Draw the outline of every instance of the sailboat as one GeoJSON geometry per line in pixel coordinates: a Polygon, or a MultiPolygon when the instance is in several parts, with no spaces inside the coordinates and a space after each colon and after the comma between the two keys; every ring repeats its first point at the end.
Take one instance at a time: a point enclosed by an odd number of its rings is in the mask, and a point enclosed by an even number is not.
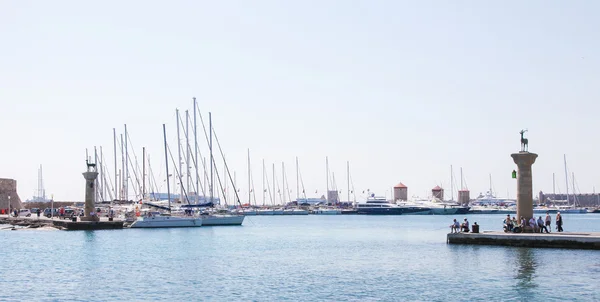
{"type": "Polygon", "coordinates": [[[201,217],[193,216],[171,216],[171,195],[168,175],[169,175],[168,169],[169,165],[168,156],[168,152],[166,140],[166,127],[164,123],[163,126],[164,143],[165,153],[166,168],[167,182],[168,206],[169,214],[156,211],[147,213],[146,217],[138,217],[138,219],[131,224],[130,228],[156,228],[179,227],[199,227],[203,225],[203,220],[201,217]]]}
{"type": "MultiPolygon", "coordinates": [[[[328,201],[326,205],[321,205],[317,207],[311,211],[315,214],[322,215],[337,215],[342,214],[342,210],[338,208],[329,205],[328,201]]],[[[329,187],[329,170],[328,159],[326,156],[326,165],[327,183],[327,187],[329,187]]],[[[347,163],[348,177],[347,176],[348,182],[348,190],[349,188],[349,163],[347,163]]],[[[327,191],[327,196],[329,196],[329,188],[327,191]]],[[[337,193],[337,188],[335,188],[335,189],[337,193]]]]}
{"type": "MultiPolygon", "coordinates": [[[[251,171],[250,150],[249,148],[248,150],[248,203],[246,207],[243,206],[238,213],[244,215],[248,216],[252,216],[257,215],[257,211],[256,210],[252,205],[251,201],[252,199],[252,195],[254,191],[253,180],[251,171]]],[[[256,199],[255,202],[256,204],[256,199]]]]}
{"type": "MultiPolygon", "coordinates": [[[[233,213],[225,209],[219,210],[212,208],[208,208],[202,213],[203,225],[206,226],[237,226],[242,225],[245,217],[246,216],[233,213]]],[[[212,126],[212,116],[209,111],[209,136],[210,166],[210,198],[213,199],[213,190],[214,186],[213,181],[213,167],[214,163],[213,148],[213,135],[225,166],[225,182],[230,181],[233,185],[233,191],[237,201],[239,204],[239,198],[237,190],[229,172],[218,138],[212,126]]],[[[216,172],[217,179],[221,184],[221,180],[217,171],[216,172]]],[[[199,112],[198,114],[204,128],[204,124],[202,121],[202,116],[199,112]]],[[[194,109],[197,105],[194,97],[194,109]]],[[[206,129],[204,129],[205,135],[206,133],[206,129]]]]}
{"type": "MultiPolygon", "coordinates": [[[[288,183],[287,182],[287,178],[286,176],[284,163],[282,163],[282,197],[282,204],[286,205],[285,204],[285,196],[287,192],[290,200],[291,200],[290,192],[288,183]]],[[[294,206],[292,207],[286,206],[283,211],[284,216],[285,215],[308,215],[309,211],[305,209],[299,208],[298,206],[294,206]]]]}
{"type": "Polygon", "coordinates": [[[587,208],[579,207],[576,204],[576,199],[577,197],[575,193],[575,177],[573,172],[572,176],[573,200],[573,204],[571,204],[569,196],[569,185],[567,168],[566,155],[564,155],[565,180],[566,184],[566,201],[567,205],[561,205],[556,208],[562,213],[572,213],[581,214],[588,213],[587,208]]]}

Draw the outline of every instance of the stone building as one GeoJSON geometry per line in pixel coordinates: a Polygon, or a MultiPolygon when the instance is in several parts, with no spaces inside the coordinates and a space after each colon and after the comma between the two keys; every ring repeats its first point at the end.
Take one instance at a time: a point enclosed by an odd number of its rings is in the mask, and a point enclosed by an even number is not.
{"type": "Polygon", "coordinates": [[[10,209],[16,208],[18,209],[22,208],[22,203],[20,198],[17,192],[17,183],[15,179],[10,179],[0,178],[0,209],[9,209],[9,199],[10,201],[10,209]]]}

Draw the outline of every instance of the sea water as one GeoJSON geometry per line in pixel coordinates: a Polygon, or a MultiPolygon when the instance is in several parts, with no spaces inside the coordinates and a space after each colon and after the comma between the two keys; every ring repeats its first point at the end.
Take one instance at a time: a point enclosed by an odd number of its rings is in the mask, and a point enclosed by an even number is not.
{"type": "MultiPolygon", "coordinates": [[[[489,300],[493,301],[600,300],[600,251],[584,250],[457,245],[446,244],[446,238],[452,218],[463,220],[464,216],[416,216],[311,215],[307,216],[262,216],[246,217],[243,226],[164,229],[136,229],[89,231],[50,231],[34,230],[0,231],[0,301],[319,301],[462,301],[489,300]]],[[[600,231],[600,214],[564,214],[564,231],[600,231]]],[[[477,222],[482,230],[502,230],[503,215],[466,215],[471,223],[477,222]]]]}

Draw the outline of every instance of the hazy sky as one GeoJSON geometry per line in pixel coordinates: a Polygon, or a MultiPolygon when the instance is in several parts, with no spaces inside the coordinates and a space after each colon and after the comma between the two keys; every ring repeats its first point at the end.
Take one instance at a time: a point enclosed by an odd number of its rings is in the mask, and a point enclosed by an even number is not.
{"type": "MultiPolygon", "coordinates": [[[[255,190],[260,191],[263,158],[270,176],[273,162],[281,181],[281,162],[285,161],[290,187],[295,191],[294,158],[298,155],[305,188],[311,198],[326,191],[325,159],[327,155],[339,189],[346,191],[346,161],[350,162],[351,175],[356,191],[369,189],[379,195],[389,195],[390,187],[401,181],[409,187],[409,195],[426,196],[434,185],[450,186],[450,164],[458,181],[460,166],[473,197],[489,188],[489,173],[498,195],[515,197],[516,181],[509,177],[515,166],[509,154],[519,150],[519,129],[529,128],[530,151],[540,154],[533,168],[534,191],[552,191],[552,173],[556,173],[557,191],[565,192],[563,154],[567,155],[569,173],[575,172],[577,191],[591,192],[595,185],[600,191],[597,120],[600,94],[600,2],[596,1],[273,1],[4,1],[0,2],[0,93],[2,141],[0,177],[17,179],[22,200],[31,198],[37,185],[37,167],[43,163],[46,191],[58,200],[83,200],[84,192],[85,149],[103,145],[108,166],[112,167],[112,127],[121,132],[127,123],[133,146],[141,161],[141,148],[146,145],[156,177],[164,179],[162,124],[166,122],[171,148],[175,148],[175,108],[192,110],[192,97],[197,97],[202,114],[212,113],[216,130],[242,192],[247,192],[247,148],[250,148],[255,190]]],[[[201,140],[204,154],[207,142],[201,140]]]]}

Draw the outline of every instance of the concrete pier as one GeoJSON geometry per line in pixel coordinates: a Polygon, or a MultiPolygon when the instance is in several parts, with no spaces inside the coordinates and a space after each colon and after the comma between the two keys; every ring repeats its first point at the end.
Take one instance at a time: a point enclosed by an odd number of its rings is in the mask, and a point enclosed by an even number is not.
{"type": "Polygon", "coordinates": [[[532,176],[532,166],[538,156],[537,154],[524,151],[518,153],[510,154],[518,168],[517,179],[517,219],[524,217],[527,221],[533,217],[533,199],[532,176]]]}
{"type": "Polygon", "coordinates": [[[81,221],[59,220],[52,221],[54,226],[68,230],[91,230],[112,229],[123,229],[124,221],[81,221]]]}
{"type": "Polygon", "coordinates": [[[557,233],[510,233],[487,231],[482,233],[449,233],[447,236],[447,243],[452,244],[491,245],[522,247],[557,248],[580,249],[589,249],[600,250],[600,233],[590,232],[566,233],[567,232],[557,233]]]}
{"type": "Polygon", "coordinates": [[[87,172],[82,173],[86,181],[85,190],[85,197],[84,216],[80,217],[78,222],[76,217],[71,220],[59,220],[61,221],[53,220],[53,226],[69,230],[87,230],[110,229],[122,229],[124,222],[122,221],[101,221],[95,210],[95,181],[98,175],[96,169],[96,165],[88,162],[87,165],[87,172]]]}

